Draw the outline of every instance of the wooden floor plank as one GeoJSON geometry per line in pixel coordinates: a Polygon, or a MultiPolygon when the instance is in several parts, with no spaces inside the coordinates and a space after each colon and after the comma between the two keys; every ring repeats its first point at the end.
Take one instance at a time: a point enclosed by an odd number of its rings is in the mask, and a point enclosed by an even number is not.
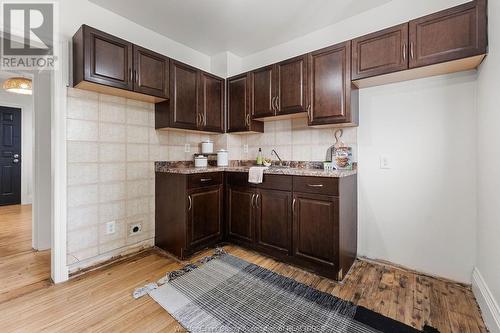
{"type": "MultiPolygon", "coordinates": [[[[50,266],[50,252],[35,253],[29,250],[22,241],[17,253],[12,252],[12,245],[0,247],[1,251],[10,255],[0,257],[0,325],[2,333],[18,331],[31,332],[71,332],[75,331],[102,332],[124,331],[129,332],[183,332],[182,327],[168,313],[149,297],[134,300],[131,293],[135,288],[157,280],[167,272],[178,269],[189,262],[176,260],[157,250],[148,251],[76,277],[65,283],[54,285],[49,282],[50,266]]],[[[427,323],[444,333],[453,332],[487,332],[476,301],[470,288],[452,282],[430,277],[396,267],[362,260],[357,260],[343,282],[338,283],[236,246],[229,245],[224,247],[229,253],[306,284],[420,329],[427,323]]],[[[205,250],[193,256],[192,261],[211,254],[213,250],[205,250]]],[[[24,220],[27,213],[18,208],[19,218],[24,220]]],[[[11,208],[9,215],[11,220],[16,218],[11,208]]],[[[26,228],[17,228],[17,232],[26,232],[26,228]]],[[[16,236],[17,240],[26,236],[16,236]]]]}

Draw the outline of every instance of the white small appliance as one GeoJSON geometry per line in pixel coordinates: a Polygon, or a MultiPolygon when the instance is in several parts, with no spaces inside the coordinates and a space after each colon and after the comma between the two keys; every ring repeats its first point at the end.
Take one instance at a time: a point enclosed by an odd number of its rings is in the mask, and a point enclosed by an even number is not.
{"type": "Polygon", "coordinates": [[[204,154],[213,154],[214,150],[214,142],[210,140],[206,140],[201,143],[201,153],[204,154]]]}
{"type": "Polygon", "coordinates": [[[208,159],[207,157],[203,155],[199,155],[194,158],[195,163],[195,167],[198,168],[207,168],[208,166],[208,159]]]}
{"type": "Polygon", "coordinates": [[[229,166],[228,151],[224,149],[221,149],[217,151],[217,166],[222,167],[224,167],[229,166]]]}

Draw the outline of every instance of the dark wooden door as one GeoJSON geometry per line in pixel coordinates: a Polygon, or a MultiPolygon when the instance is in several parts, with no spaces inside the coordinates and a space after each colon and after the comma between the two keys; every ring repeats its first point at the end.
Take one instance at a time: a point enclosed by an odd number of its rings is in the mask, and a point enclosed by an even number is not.
{"type": "Polygon", "coordinates": [[[5,205],[21,204],[21,110],[16,108],[0,107],[0,206],[5,205]]]}
{"type": "Polygon", "coordinates": [[[257,193],[257,197],[255,198],[256,216],[255,222],[256,226],[256,245],[262,250],[271,254],[279,253],[287,255],[291,253],[292,237],[292,196],[291,192],[285,191],[268,190],[260,189],[257,193]]]}
{"type": "Polygon", "coordinates": [[[169,98],[169,59],[162,55],[138,46],[134,45],[134,91],[163,98],[169,98]]]}
{"type": "Polygon", "coordinates": [[[275,79],[274,75],[275,75],[274,65],[256,70],[252,72],[252,112],[253,118],[258,118],[274,116],[276,112],[276,91],[274,85],[275,79]]]}
{"type": "Polygon", "coordinates": [[[122,89],[133,90],[133,44],[104,32],[85,26],[84,29],[86,49],[85,50],[85,80],[122,89]]]}
{"type": "Polygon", "coordinates": [[[197,108],[198,100],[197,90],[198,74],[198,70],[195,68],[173,60],[170,63],[170,83],[171,87],[170,104],[171,127],[185,129],[189,129],[196,130],[200,124],[200,119],[197,108]]]}
{"type": "Polygon", "coordinates": [[[304,112],[306,111],[307,64],[307,56],[304,55],[278,63],[276,66],[277,86],[277,91],[278,91],[275,102],[277,115],[304,112]]]}
{"type": "Polygon", "coordinates": [[[293,256],[314,268],[316,265],[338,267],[338,236],[339,232],[338,217],[339,219],[338,198],[316,194],[294,193],[293,201],[294,217],[294,221],[293,230],[294,234],[293,245],[293,256]]]}
{"type": "Polygon", "coordinates": [[[410,43],[410,68],[423,66],[469,57],[486,53],[487,41],[486,0],[477,0],[411,21],[409,25],[410,43]]]}
{"type": "Polygon", "coordinates": [[[343,123],[348,123],[352,121],[351,98],[351,93],[352,85],[351,81],[350,60],[351,55],[350,42],[346,42],[314,52],[309,55],[309,65],[310,99],[308,107],[308,111],[309,125],[321,125],[343,123]]]}
{"type": "Polygon", "coordinates": [[[227,234],[229,239],[236,242],[241,242],[248,245],[254,243],[254,217],[255,213],[254,206],[254,200],[256,196],[254,189],[243,187],[229,187],[227,194],[227,234]]]}
{"type": "Polygon", "coordinates": [[[200,119],[201,128],[206,131],[215,132],[224,132],[224,80],[216,76],[202,72],[200,74],[199,101],[199,105],[198,109],[200,114],[201,114],[200,119]]]}
{"type": "Polygon", "coordinates": [[[196,248],[212,241],[215,239],[220,238],[221,234],[222,193],[222,186],[212,187],[190,192],[188,199],[188,213],[187,236],[187,243],[189,248],[196,248]]]}
{"type": "Polygon", "coordinates": [[[356,80],[403,70],[408,69],[408,23],[397,26],[354,39],[352,42],[352,79],[356,80]]]}
{"type": "Polygon", "coordinates": [[[227,79],[227,122],[227,132],[240,132],[249,130],[250,116],[249,106],[250,102],[249,91],[250,93],[249,84],[249,77],[247,74],[243,74],[227,79]]]}

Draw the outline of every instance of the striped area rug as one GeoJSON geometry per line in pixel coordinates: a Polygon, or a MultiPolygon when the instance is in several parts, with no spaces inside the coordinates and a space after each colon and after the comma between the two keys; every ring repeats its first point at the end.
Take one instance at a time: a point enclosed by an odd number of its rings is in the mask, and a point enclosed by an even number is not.
{"type": "MultiPolygon", "coordinates": [[[[223,252],[219,250],[214,256],[203,258],[200,264],[187,266],[182,270],[170,273],[156,285],[148,290],[149,295],[167,311],[186,329],[191,332],[349,332],[357,333],[386,332],[416,333],[420,331],[369,310],[315,289],[223,252]]],[[[437,332],[439,331],[426,327],[423,332],[437,332]]]]}

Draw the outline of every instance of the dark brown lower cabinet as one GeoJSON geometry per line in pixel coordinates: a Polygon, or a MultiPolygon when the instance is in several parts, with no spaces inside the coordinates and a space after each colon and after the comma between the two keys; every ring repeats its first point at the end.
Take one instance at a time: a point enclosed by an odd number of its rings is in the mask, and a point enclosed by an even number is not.
{"type": "Polygon", "coordinates": [[[223,204],[223,173],[193,174],[195,175],[170,174],[157,172],[155,184],[156,197],[155,228],[155,245],[173,254],[182,259],[186,258],[195,252],[208,246],[214,245],[220,241],[222,236],[223,204]]]}
{"type": "Polygon", "coordinates": [[[356,257],[357,249],[357,189],[356,176],[337,178],[308,177],[279,175],[265,175],[263,183],[256,185],[247,183],[248,173],[226,172],[224,177],[225,181],[225,237],[221,238],[222,232],[221,221],[223,216],[222,203],[223,173],[187,175],[156,173],[156,245],[184,259],[196,251],[224,240],[266,254],[284,262],[299,266],[330,278],[341,280],[351,267],[356,257]]]}
{"type": "Polygon", "coordinates": [[[255,244],[257,248],[266,253],[273,254],[281,254],[288,255],[291,253],[292,237],[292,212],[291,208],[292,196],[290,192],[274,190],[260,189],[256,193],[255,202],[256,213],[255,215],[256,235],[255,244]]]}
{"type": "Polygon", "coordinates": [[[232,240],[238,243],[247,244],[252,244],[254,241],[254,224],[253,222],[255,214],[254,209],[254,202],[255,194],[254,190],[248,187],[229,187],[227,191],[227,205],[228,209],[227,216],[227,236],[229,240],[232,240]]]}
{"type": "Polygon", "coordinates": [[[319,267],[323,270],[328,271],[338,271],[339,222],[338,224],[339,210],[338,198],[334,197],[317,194],[294,193],[293,200],[294,211],[293,240],[293,256],[305,266],[313,269],[319,267]]]}
{"type": "Polygon", "coordinates": [[[198,189],[188,192],[188,201],[187,242],[188,248],[196,248],[199,244],[203,245],[214,240],[216,241],[220,239],[221,231],[222,195],[223,197],[222,185],[216,185],[211,187],[198,189]]]}

